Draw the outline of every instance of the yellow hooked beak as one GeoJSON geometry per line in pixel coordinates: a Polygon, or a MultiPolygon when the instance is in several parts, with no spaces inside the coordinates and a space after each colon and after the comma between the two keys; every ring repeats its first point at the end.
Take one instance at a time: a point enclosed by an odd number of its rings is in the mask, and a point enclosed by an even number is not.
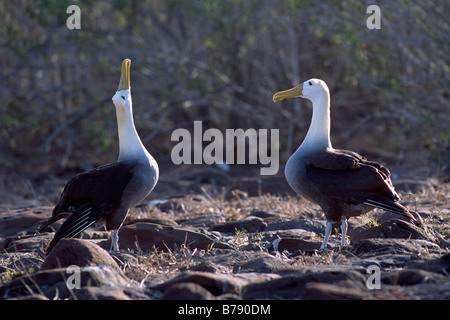
{"type": "Polygon", "coordinates": [[[121,75],[119,84],[118,89],[117,91],[126,90],[126,89],[130,89],[130,72],[131,60],[127,58],[123,61],[121,69],[121,75]]]}
{"type": "Polygon", "coordinates": [[[273,99],[274,102],[280,101],[284,99],[297,97],[302,96],[303,86],[303,84],[301,84],[299,85],[287,90],[278,92],[274,94],[273,99]]]}

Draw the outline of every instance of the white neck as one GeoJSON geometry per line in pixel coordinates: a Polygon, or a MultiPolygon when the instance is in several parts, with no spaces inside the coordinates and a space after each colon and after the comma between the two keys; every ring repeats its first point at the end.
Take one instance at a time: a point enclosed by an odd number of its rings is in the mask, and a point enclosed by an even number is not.
{"type": "Polygon", "coordinates": [[[120,108],[116,107],[117,120],[118,124],[119,146],[120,149],[118,161],[122,161],[131,159],[136,160],[143,157],[148,157],[148,152],[145,148],[140,139],[135,127],[132,113],[132,109],[130,105],[130,108],[120,108]]]}
{"type": "Polygon", "coordinates": [[[327,91],[323,91],[323,92],[311,99],[313,106],[313,111],[312,120],[307,134],[302,144],[299,149],[308,150],[324,150],[328,148],[332,148],[331,144],[330,133],[330,96],[327,91]]]}

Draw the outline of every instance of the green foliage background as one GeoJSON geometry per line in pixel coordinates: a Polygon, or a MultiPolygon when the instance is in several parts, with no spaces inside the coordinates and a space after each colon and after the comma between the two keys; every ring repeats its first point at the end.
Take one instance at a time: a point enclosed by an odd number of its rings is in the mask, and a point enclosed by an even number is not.
{"type": "Polygon", "coordinates": [[[332,100],[332,139],[336,147],[351,149],[365,154],[380,150],[391,154],[397,163],[410,162],[425,165],[448,166],[450,152],[449,67],[449,1],[377,1],[382,13],[381,30],[368,30],[366,9],[374,1],[355,1],[184,0],[104,1],[21,0],[0,2],[0,100],[0,165],[5,172],[24,170],[32,165],[47,170],[64,169],[87,161],[96,165],[115,160],[118,152],[115,112],[111,99],[117,87],[122,59],[132,58],[132,81],[135,121],[144,143],[158,159],[168,159],[173,144],[169,137],[175,128],[192,128],[194,120],[204,120],[204,126],[219,128],[280,128],[282,164],[301,142],[309,125],[311,112],[308,102],[298,99],[275,104],[271,100],[274,92],[285,89],[313,77],[325,80],[330,87],[332,100]],[[67,8],[71,3],[81,7],[81,30],[70,30],[66,28],[67,8]]]}

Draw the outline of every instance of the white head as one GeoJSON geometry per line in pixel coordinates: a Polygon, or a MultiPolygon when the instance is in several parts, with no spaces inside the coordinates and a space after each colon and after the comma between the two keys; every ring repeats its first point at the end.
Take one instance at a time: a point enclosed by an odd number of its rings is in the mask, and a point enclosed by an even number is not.
{"type": "Polygon", "coordinates": [[[274,102],[289,98],[301,97],[310,100],[313,105],[313,114],[309,130],[302,144],[298,150],[301,150],[309,152],[312,150],[323,150],[332,148],[330,138],[330,95],[329,90],[325,82],[319,79],[310,79],[299,85],[288,90],[278,92],[274,94],[273,99],[274,102]]]}
{"type": "Polygon", "coordinates": [[[125,59],[122,64],[121,71],[121,76],[118,89],[112,99],[115,106],[118,124],[119,144],[120,152],[119,157],[119,161],[130,159],[135,159],[140,156],[147,157],[148,153],[142,143],[138,135],[134,125],[132,109],[132,103],[130,81],[130,73],[131,59],[125,59]]]}
{"type": "Polygon", "coordinates": [[[274,94],[273,99],[274,102],[283,100],[283,99],[299,97],[305,98],[310,100],[313,102],[324,97],[329,97],[329,90],[327,84],[322,80],[313,78],[313,79],[308,80],[301,84],[290,89],[283,91],[278,92],[274,94]]]}
{"type": "Polygon", "coordinates": [[[130,73],[131,59],[125,59],[122,64],[121,71],[121,76],[117,92],[115,94],[112,99],[113,102],[116,107],[117,111],[131,110],[132,106],[131,92],[130,81],[130,73]]]}
{"type": "Polygon", "coordinates": [[[116,91],[115,95],[112,98],[112,100],[115,106],[118,107],[125,107],[125,105],[130,105],[132,104],[131,97],[131,89],[123,89],[125,90],[116,91]]]}

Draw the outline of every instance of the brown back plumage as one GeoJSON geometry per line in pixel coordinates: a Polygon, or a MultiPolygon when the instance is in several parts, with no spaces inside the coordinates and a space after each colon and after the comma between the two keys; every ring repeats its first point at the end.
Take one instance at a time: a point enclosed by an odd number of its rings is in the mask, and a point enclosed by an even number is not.
{"type": "Polygon", "coordinates": [[[326,197],[337,201],[337,203],[358,204],[363,204],[368,206],[375,207],[400,214],[414,221],[414,217],[409,212],[406,208],[399,203],[400,198],[395,190],[390,177],[390,173],[387,168],[376,162],[368,161],[357,153],[345,150],[327,150],[304,156],[306,164],[306,177],[309,183],[313,184],[321,194],[322,197],[326,197]]]}
{"type": "Polygon", "coordinates": [[[60,219],[70,214],[70,215],[55,235],[47,250],[50,251],[57,242],[62,238],[71,238],[76,236],[93,224],[102,219],[106,219],[115,213],[121,204],[122,195],[132,177],[135,169],[135,165],[127,163],[114,162],[75,176],[67,183],[53,211],[51,218],[39,228],[39,231],[60,219]]]}

